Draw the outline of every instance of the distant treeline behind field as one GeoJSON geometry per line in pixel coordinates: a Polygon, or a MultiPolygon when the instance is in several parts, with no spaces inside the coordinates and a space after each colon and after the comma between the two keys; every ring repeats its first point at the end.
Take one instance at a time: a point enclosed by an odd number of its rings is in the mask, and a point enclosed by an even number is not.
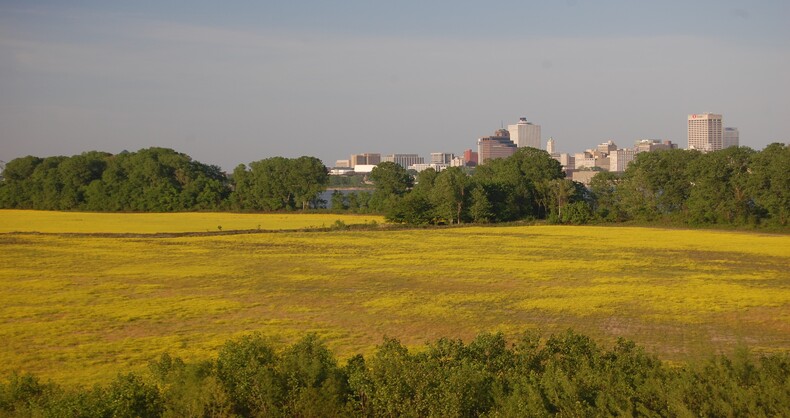
{"type": "Polygon", "coordinates": [[[204,164],[171,149],[151,148],[114,155],[95,151],[69,157],[23,157],[7,162],[0,185],[0,208],[60,210],[160,212],[179,211],[269,211],[323,209],[330,202],[333,212],[382,213],[392,222],[414,224],[483,223],[543,219],[556,223],[620,222],[624,221],[655,222],[695,225],[747,225],[786,229],[790,212],[790,147],[775,142],[759,152],[746,147],[733,147],[711,153],[683,150],[670,150],[640,153],[623,173],[601,171],[594,176],[589,187],[565,178],[560,164],[544,151],[525,147],[509,158],[494,160],[473,169],[454,167],[437,173],[431,168],[416,174],[388,161],[379,165],[364,179],[375,187],[348,193],[335,192],[328,203],[319,199],[323,191],[349,182],[330,177],[321,161],[313,157],[287,158],[275,157],[240,165],[227,175],[218,167],[204,164]]]}

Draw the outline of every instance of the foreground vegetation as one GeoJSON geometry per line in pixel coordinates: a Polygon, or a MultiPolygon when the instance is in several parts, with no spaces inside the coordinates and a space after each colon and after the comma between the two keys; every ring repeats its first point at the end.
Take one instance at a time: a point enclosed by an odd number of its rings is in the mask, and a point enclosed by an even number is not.
{"type": "Polygon", "coordinates": [[[679,367],[669,367],[633,343],[620,339],[609,350],[601,347],[588,337],[569,331],[543,339],[536,333],[523,333],[509,344],[501,334],[480,334],[470,342],[445,338],[430,342],[420,351],[410,351],[396,339],[385,339],[369,357],[357,354],[342,365],[316,335],[309,335],[283,350],[256,333],[226,342],[214,358],[193,364],[165,354],[149,364],[147,373],[121,373],[107,386],[65,388],[54,384],[43,383],[33,375],[14,375],[0,386],[0,412],[22,416],[148,417],[219,416],[395,416],[456,417],[491,416],[790,416],[790,355],[753,356],[743,350],[730,357],[716,356],[679,367]]]}
{"type": "MultiPolygon", "coordinates": [[[[53,234],[21,233],[0,233],[0,376],[18,370],[66,384],[109,383],[120,369],[139,373],[150,359],[166,351],[191,363],[211,358],[226,341],[257,330],[280,345],[292,344],[306,333],[316,332],[342,360],[357,353],[371,355],[384,334],[399,339],[406,347],[418,347],[447,335],[468,341],[481,332],[502,332],[509,339],[530,328],[554,334],[568,328],[582,330],[597,341],[611,345],[619,336],[633,340],[664,360],[684,362],[730,352],[743,343],[759,354],[790,350],[790,235],[620,227],[512,226],[385,230],[379,228],[223,235],[183,236],[137,235],[138,214],[114,214],[115,222],[106,222],[120,234],[53,234]]],[[[36,215],[51,220],[49,212],[1,211],[0,220],[6,231],[35,231],[36,215]]],[[[202,232],[207,228],[200,217],[187,216],[176,222],[171,214],[149,214],[151,223],[165,224],[168,220],[188,231],[187,220],[196,220],[192,230],[202,232]]],[[[282,215],[258,215],[262,225],[282,215]]],[[[337,215],[326,215],[321,224],[332,225],[337,215]]],[[[69,213],[63,216],[92,217],[88,214],[69,213]]],[[[63,228],[75,228],[86,223],[75,222],[63,228]]]]}

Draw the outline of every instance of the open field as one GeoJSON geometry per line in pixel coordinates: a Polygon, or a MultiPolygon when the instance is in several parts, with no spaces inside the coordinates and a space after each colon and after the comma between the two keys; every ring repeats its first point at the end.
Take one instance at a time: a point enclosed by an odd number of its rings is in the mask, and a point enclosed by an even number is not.
{"type": "MultiPolygon", "coordinates": [[[[790,350],[790,235],[616,227],[509,226],[406,230],[379,230],[269,233],[189,237],[150,237],[50,235],[0,232],[0,376],[21,369],[66,383],[106,382],[122,370],[139,370],[164,351],[189,359],[212,358],[225,340],[257,330],[287,344],[308,331],[318,332],[341,357],[359,352],[368,353],[386,334],[414,347],[443,336],[470,338],[483,331],[502,331],[509,335],[537,327],[548,333],[571,327],[607,343],[620,336],[632,339],[664,359],[677,361],[729,350],[742,343],[757,351],[790,350]]],[[[64,232],[140,232],[133,215],[74,214],[89,231],[75,231],[64,226],[64,232]],[[120,229],[99,230],[99,221],[120,229]]],[[[2,211],[2,231],[36,230],[38,215],[45,226],[49,212],[2,211]]],[[[258,216],[261,223],[278,221],[265,215],[203,214],[159,214],[188,231],[189,216],[258,216]]],[[[330,225],[341,216],[327,215],[308,221],[330,225]]]]}
{"type": "Polygon", "coordinates": [[[254,214],[221,212],[155,213],[95,213],[19,210],[0,210],[0,233],[16,232],[67,233],[109,233],[122,234],[126,233],[141,234],[230,231],[235,230],[289,230],[329,227],[338,219],[348,225],[369,223],[374,221],[378,223],[384,222],[383,216],[373,215],[344,215],[283,213],[271,214],[254,214]]]}

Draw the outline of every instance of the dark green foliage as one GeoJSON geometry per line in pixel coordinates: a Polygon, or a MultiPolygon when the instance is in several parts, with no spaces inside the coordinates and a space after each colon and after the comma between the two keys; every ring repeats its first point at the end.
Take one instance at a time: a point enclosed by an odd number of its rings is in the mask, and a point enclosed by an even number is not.
{"type": "Polygon", "coordinates": [[[393,195],[400,196],[406,193],[413,185],[413,179],[406,169],[395,163],[391,162],[383,162],[374,167],[370,174],[369,178],[375,184],[375,193],[380,194],[385,198],[393,195]]]}
{"type": "Polygon", "coordinates": [[[315,157],[302,157],[295,159],[290,159],[282,157],[273,157],[267,159],[256,161],[249,164],[250,169],[243,165],[237,166],[233,173],[233,182],[234,190],[230,197],[231,207],[240,210],[265,210],[269,211],[282,210],[305,209],[318,206],[316,200],[319,193],[326,189],[328,181],[327,168],[315,157]]]}
{"type": "MultiPolygon", "coordinates": [[[[622,175],[602,171],[592,179],[589,189],[565,178],[559,163],[543,150],[523,148],[507,159],[496,159],[478,167],[473,175],[455,166],[438,173],[430,168],[418,174],[416,184],[413,175],[395,163],[387,162],[377,165],[368,177],[376,189],[332,195],[333,210],[360,213],[380,213],[393,222],[417,225],[504,222],[546,218],[550,223],[582,224],[592,221],[618,222],[633,220],[642,222],[702,225],[744,225],[786,229],[790,213],[790,147],[777,142],[758,152],[741,146],[704,154],[696,151],[670,150],[640,153],[622,175]]],[[[318,198],[330,182],[326,167],[315,157],[286,158],[274,157],[238,166],[229,177],[218,168],[194,161],[188,156],[165,148],[147,148],[134,153],[108,154],[93,151],[70,157],[23,157],[7,163],[0,184],[0,208],[109,211],[290,210],[325,207],[326,202],[318,198]]],[[[350,184],[364,185],[362,176],[355,176],[350,184]]],[[[335,184],[349,183],[332,178],[335,184]]]]}
{"type": "Polygon", "coordinates": [[[755,152],[745,147],[731,147],[720,151],[706,154],[700,156],[688,166],[689,177],[693,180],[693,186],[689,195],[687,203],[689,212],[689,219],[691,223],[731,224],[735,223],[744,224],[749,223],[756,213],[756,209],[748,190],[749,168],[749,163],[755,152]]]}
{"type": "Polygon", "coordinates": [[[437,173],[430,169],[420,174],[420,181],[410,192],[405,185],[396,192],[391,186],[385,200],[382,193],[373,207],[384,210],[389,221],[411,224],[446,224],[472,221],[481,223],[514,221],[525,219],[547,219],[550,223],[582,224],[594,221],[618,222],[632,220],[647,222],[669,222],[697,225],[767,225],[781,228],[787,226],[790,209],[790,147],[780,144],[772,144],[761,152],[735,147],[706,154],[695,151],[671,150],[640,153],[623,174],[601,172],[594,177],[588,189],[581,184],[565,179],[559,163],[543,151],[531,148],[519,149],[512,157],[493,160],[479,167],[471,177],[456,167],[437,173]]]}
{"type": "Polygon", "coordinates": [[[437,223],[433,210],[434,209],[428,196],[421,193],[410,193],[402,198],[395,201],[386,212],[386,218],[388,222],[403,223],[414,225],[424,225],[437,223]]]}
{"type": "Polygon", "coordinates": [[[623,221],[625,216],[623,213],[616,195],[618,184],[620,180],[620,176],[616,173],[603,171],[596,174],[590,182],[590,188],[592,208],[593,215],[599,219],[610,222],[623,221]]]}
{"type": "Polygon", "coordinates": [[[457,224],[461,223],[468,218],[468,214],[470,198],[471,181],[468,175],[462,171],[460,167],[452,167],[444,170],[436,176],[430,195],[431,197],[434,215],[440,223],[457,224]]]}
{"type": "Polygon", "coordinates": [[[686,201],[691,193],[692,179],[687,168],[690,163],[701,156],[700,152],[681,150],[662,150],[664,151],[645,152],[638,154],[634,161],[627,167],[617,188],[617,196],[621,207],[633,218],[643,220],[655,220],[661,217],[678,217],[686,211],[686,201]]]}
{"type": "Polygon", "coordinates": [[[94,152],[68,157],[50,157],[46,158],[26,157],[10,161],[4,171],[4,179],[0,184],[0,208],[60,210],[120,211],[152,211],[157,212],[219,210],[229,208],[239,210],[273,210],[318,207],[317,197],[325,188],[328,181],[327,169],[318,159],[311,157],[292,159],[277,157],[251,163],[249,172],[244,164],[236,168],[231,181],[219,168],[194,161],[188,156],[166,148],[148,148],[132,153],[126,152],[116,155],[94,152]]]}
{"type": "MultiPolygon", "coordinates": [[[[550,185],[564,176],[560,164],[544,151],[525,147],[509,158],[493,160],[477,168],[474,175],[470,177],[462,168],[452,167],[437,173],[431,168],[419,174],[419,182],[410,192],[398,194],[402,199],[389,201],[384,207],[387,218],[394,222],[414,224],[455,224],[472,221],[477,222],[498,222],[532,218],[545,218],[556,200],[550,185]]],[[[562,202],[563,206],[573,193],[564,195],[562,202]]]]}
{"type": "Polygon", "coordinates": [[[284,384],[283,379],[277,368],[279,359],[274,350],[264,338],[257,333],[234,341],[228,341],[220,351],[217,361],[217,377],[228,395],[229,401],[236,413],[246,416],[257,415],[272,415],[280,412],[284,394],[283,388],[284,384]]]}
{"type": "Polygon", "coordinates": [[[161,416],[164,410],[164,407],[159,390],[154,386],[147,384],[138,376],[132,373],[124,375],[119,375],[114,382],[112,382],[106,393],[106,401],[113,417],[154,417],[161,416]]]}
{"type": "Polygon", "coordinates": [[[790,146],[778,143],[773,143],[760,152],[752,156],[748,169],[749,173],[747,183],[749,192],[755,205],[764,211],[762,218],[765,222],[781,226],[787,226],[790,219],[790,168],[790,146]]]}
{"type": "Polygon", "coordinates": [[[496,218],[505,221],[527,218],[544,218],[548,215],[553,199],[548,185],[551,181],[564,178],[560,163],[552,158],[547,152],[538,149],[526,147],[521,148],[513,155],[505,159],[496,159],[478,167],[474,176],[474,182],[490,186],[484,189],[495,193],[488,194],[487,199],[491,202],[497,213],[503,213],[496,218]],[[492,190],[491,185],[497,185],[492,190]]]}
{"type": "Polygon", "coordinates": [[[758,152],[745,147],[733,147],[705,154],[696,151],[674,150],[639,153],[620,178],[610,173],[600,173],[591,181],[592,205],[598,220],[617,221],[630,219],[653,222],[669,221],[696,225],[752,225],[765,224],[777,227],[785,227],[790,213],[790,172],[787,168],[790,163],[790,148],[782,144],[772,144],[758,152]]]}
{"type": "Polygon", "coordinates": [[[289,416],[342,416],[345,403],[350,391],[347,377],[337,365],[334,356],[315,334],[309,334],[300,341],[287,349],[282,356],[280,369],[285,381],[286,398],[284,409],[285,414],[289,416]]]}
{"type": "Polygon", "coordinates": [[[336,189],[331,196],[331,207],[333,211],[344,211],[349,209],[349,203],[347,198],[344,193],[336,189]]]}
{"type": "Polygon", "coordinates": [[[356,192],[352,192],[347,195],[348,205],[348,210],[355,213],[369,213],[371,210],[370,206],[370,202],[372,198],[372,192],[360,191],[356,192]]]}
{"type": "Polygon", "coordinates": [[[374,167],[368,178],[375,184],[375,189],[368,204],[374,211],[381,212],[385,212],[396,204],[402,196],[410,190],[414,183],[413,177],[408,173],[406,169],[393,162],[383,162],[374,167]]]}
{"type": "Polygon", "coordinates": [[[433,416],[438,417],[515,416],[790,416],[790,357],[787,353],[756,357],[743,349],[728,357],[718,356],[682,367],[669,367],[630,341],[620,339],[608,350],[586,336],[570,331],[544,339],[534,332],[525,333],[509,344],[502,334],[481,334],[470,342],[443,338],[416,352],[411,352],[396,339],[386,338],[369,360],[360,355],[352,356],[341,369],[329,349],[312,333],[284,350],[276,350],[258,333],[225,343],[216,361],[189,364],[165,354],[149,364],[149,380],[135,374],[121,374],[106,387],[67,390],[50,383],[43,384],[31,374],[13,375],[0,385],[0,416],[137,417],[172,416],[363,416],[433,416]]]}
{"type": "Polygon", "coordinates": [[[53,210],[134,211],[162,211],[207,210],[221,208],[230,191],[226,177],[217,167],[204,165],[183,154],[164,148],[149,148],[133,153],[123,153],[114,156],[106,153],[90,152],[70,157],[50,157],[43,159],[27,157],[10,161],[6,168],[4,181],[0,185],[0,206],[4,208],[19,208],[53,210]]]}

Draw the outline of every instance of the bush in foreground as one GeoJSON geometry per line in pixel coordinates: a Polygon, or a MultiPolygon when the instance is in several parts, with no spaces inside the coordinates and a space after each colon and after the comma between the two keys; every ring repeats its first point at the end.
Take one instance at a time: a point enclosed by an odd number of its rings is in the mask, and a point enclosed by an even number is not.
{"type": "Polygon", "coordinates": [[[227,342],[214,360],[191,364],[165,354],[150,363],[148,374],[121,373],[109,386],[88,388],[64,388],[51,383],[42,383],[31,374],[13,375],[0,385],[0,416],[92,416],[105,417],[208,416],[517,416],[607,416],[611,415],[668,416],[790,416],[790,357],[786,354],[755,357],[743,350],[730,357],[719,356],[681,367],[669,367],[632,342],[619,339],[611,349],[605,349],[586,336],[570,331],[544,339],[534,333],[527,333],[508,343],[502,334],[482,334],[469,343],[445,338],[428,344],[423,350],[410,351],[396,339],[385,339],[369,359],[357,354],[340,366],[325,344],[312,334],[281,350],[257,333],[227,342]]]}

